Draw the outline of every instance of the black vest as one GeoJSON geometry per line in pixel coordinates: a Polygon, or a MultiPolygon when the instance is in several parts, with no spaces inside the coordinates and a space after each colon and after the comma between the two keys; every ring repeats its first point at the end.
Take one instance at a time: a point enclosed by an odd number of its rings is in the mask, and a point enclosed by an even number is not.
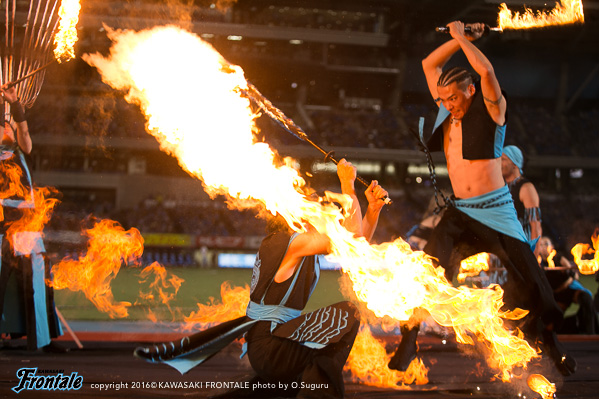
{"type": "MultiPolygon", "coordinates": [[[[253,271],[250,300],[259,304],[264,296],[264,304],[271,305],[278,305],[283,298],[293,278],[293,276],[282,283],[275,283],[274,278],[287,250],[291,236],[287,233],[279,232],[275,232],[266,237],[262,242],[259,249],[253,271]]],[[[303,310],[310,296],[312,284],[315,278],[315,256],[308,256],[304,258],[304,262],[294,288],[285,305],[294,309],[303,310]]]]}
{"type": "MultiPolygon", "coordinates": [[[[485,105],[481,89],[479,84],[477,84],[475,93],[471,105],[462,120],[462,150],[463,158],[469,160],[494,159],[501,157],[504,143],[507,120],[507,111],[506,114],[506,123],[502,126],[498,126],[489,115],[485,105]]],[[[438,151],[443,151],[443,123],[450,115],[449,111],[441,104],[432,134],[426,141],[427,146],[431,152],[438,151]]]]}

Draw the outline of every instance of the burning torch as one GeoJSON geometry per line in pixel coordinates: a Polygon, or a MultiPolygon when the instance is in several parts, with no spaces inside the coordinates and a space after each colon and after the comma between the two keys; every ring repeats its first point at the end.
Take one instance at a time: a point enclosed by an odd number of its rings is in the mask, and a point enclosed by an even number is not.
{"type": "MultiPolygon", "coordinates": [[[[254,85],[247,81],[248,90],[240,89],[240,92],[250,99],[256,104],[268,115],[282,126],[287,131],[299,139],[308,143],[311,145],[324,155],[325,161],[332,161],[336,166],[339,162],[334,157],[334,151],[327,151],[318,145],[309,138],[307,134],[280,110],[271,103],[267,98],[262,95],[254,85]]],[[[356,180],[357,180],[366,187],[369,187],[369,183],[361,177],[357,175],[356,180]]],[[[386,196],[382,199],[387,204],[391,204],[392,200],[386,196]]]]}

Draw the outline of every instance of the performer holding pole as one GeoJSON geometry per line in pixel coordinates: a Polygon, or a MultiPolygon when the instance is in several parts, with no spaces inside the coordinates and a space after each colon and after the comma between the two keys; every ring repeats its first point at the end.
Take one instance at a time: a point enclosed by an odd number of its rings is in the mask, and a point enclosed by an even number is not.
{"type": "MultiPolygon", "coordinates": [[[[465,258],[480,252],[496,254],[509,273],[505,285],[504,301],[509,308],[518,307],[529,311],[521,328],[532,343],[541,342],[544,355],[548,355],[562,374],[569,375],[575,372],[576,363],[556,339],[555,328],[563,321],[563,313],[554,300],[552,290],[537,262],[517,217],[512,198],[501,174],[501,158],[507,119],[506,110],[507,104],[490,60],[471,42],[481,37],[484,31],[484,24],[470,24],[471,34],[466,34],[464,23],[457,21],[448,24],[451,39],[440,46],[424,59],[422,63],[428,86],[439,111],[431,137],[424,138],[421,130],[421,138],[430,151],[444,151],[450,180],[455,195],[447,203],[447,209],[432,233],[424,250],[446,268],[446,276],[450,282],[456,271],[449,268],[453,247],[459,242],[467,241],[471,253],[461,253],[465,258]],[[472,74],[466,69],[457,67],[442,70],[453,55],[460,50],[464,53],[470,65],[480,77],[480,82],[476,82],[472,74]]],[[[400,346],[389,364],[390,368],[405,370],[416,355],[418,327],[404,329],[400,346]]]]}
{"type": "Polygon", "coordinates": [[[52,344],[51,339],[63,334],[55,312],[53,297],[53,289],[46,285],[46,280],[50,279],[49,270],[41,233],[37,231],[11,231],[11,225],[21,219],[26,211],[36,207],[31,177],[25,157],[33,149],[23,106],[18,99],[16,88],[12,87],[7,89],[2,88],[1,110],[5,110],[8,103],[14,124],[2,118],[3,133],[0,148],[0,193],[6,194],[0,198],[0,241],[2,248],[0,263],[0,332],[10,334],[11,338],[27,335],[27,346],[30,351],[40,348],[48,350],[62,350],[52,344]],[[25,237],[34,244],[17,246],[14,243],[25,237]],[[23,188],[14,193],[9,189],[16,186],[23,188]],[[18,175],[8,172],[18,170],[18,175]]]}
{"type": "MultiPolygon", "coordinates": [[[[331,243],[328,237],[313,230],[307,221],[308,232],[296,234],[280,215],[269,220],[268,228],[271,233],[261,242],[252,274],[250,298],[245,317],[229,321],[191,336],[165,344],[157,344],[148,348],[137,348],[134,355],[153,362],[165,362],[183,373],[206,360],[234,339],[246,331],[247,354],[255,375],[253,382],[287,387],[283,392],[272,389],[259,392],[256,397],[288,396],[328,398],[341,398],[345,394],[342,370],[359,328],[360,320],[357,309],[349,301],[341,302],[301,315],[317,283],[320,271],[317,255],[329,253],[331,243]],[[314,392],[300,387],[319,386],[314,392]]],[[[370,239],[376,227],[380,212],[385,203],[382,198],[388,193],[374,180],[366,191],[368,208],[363,220],[354,186],[356,171],[354,166],[342,158],[337,167],[343,193],[352,197],[353,207],[343,224],[349,231],[370,239]]],[[[242,392],[227,392],[223,397],[238,398],[242,392]]]]}

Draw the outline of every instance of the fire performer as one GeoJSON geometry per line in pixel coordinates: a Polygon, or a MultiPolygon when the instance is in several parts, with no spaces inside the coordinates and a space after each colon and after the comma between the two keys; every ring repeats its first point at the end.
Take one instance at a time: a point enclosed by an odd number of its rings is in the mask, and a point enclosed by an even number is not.
{"type": "Polygon", "coordinates": [[[580,283],[577,268],[570,260],[560,252],[556,251],[550,238],[543,235],[539,240],[537,245],[539,252],[538,260],[540,265],[544,270],[548,280],[553,290],[555,299],[559,306],[565,311],[574,303],[578,304],[579,308],[575,316],[566,319],[563,328],[564,333],[573,332],[583,334],[595,334],[598,320],[593,302],[591,291],[586,288],[580,283]],[[567,324],[574,324],[574,327],[567,328],[567,324]],[[574,323],[569,323],[568,319],[574,320],[574,323]]]}
{"type": "MultiPolygon", "coordinates": [[[[540,201],[538,193],[532,182],[523,175],[524,157],[522,152],[516,145],[505,146],[501,158],[501,167],[502,175],[510,191],[518,217],[528,240],[538,241],[542,234],[541,217],[540,201]]],[[[535,255],[539,254],[535,244],[535,255]]]]}
{"type": "MultiPolygon", "coordinates": [[[[551,288],[537,262],[517,217],[511,196],[501,174],[501,158],[507,119],[507,103],[489,59],[471,42],[481,37],[484,31],[484,24],[470,24],[471,33],[465,34],[463,22],[456,21],[449,24],[451,40],[441,45],[424,59],[422,63],[429,89],[439,110],[432,135],[425,139],[421,130],[421,138],[428,146],[426,152],[444,150],[449,175],[454,194],[441,220],[433,232],[424,250],[446,268],[446,276],[450,282],[456,270],[450,267],[450,258],[456,242],[468,242],[472,255],[481,252],[495,253],[508,271],[504,300],[508,308],[518,307],[530,311],[522,328],[528,338],[534,343],[541,341],[544,354],[549,356],[563,375],[575,373],[576,363],[559,342],[554,330],[563,320],[563,313],[554,300],[551,288]],[[465,69],[456,67],[442,71],[445,65],[459,49],[463,52],[471,66],[482,79],[476,84],[472,75],[465,69]]],[[[390,368],[405,370],[416,355],[417,347],[416,338],[419,330],[417,326],[405,330],[399,347],[389,364],[390,368]]]]}
{"type": "MultiPolygon", "coordinates": [[[[301,314],[317,283],[319,275],[318,254],[329,253],[330,241],[327,236],[312,230],[301,234],[294,232],[281,216],[275,216],[269,223],[270,233],[262,242],[257,255],[251,282],[250,300],[245,317],[230,321],[175,342],[136,349],[135,355],[153,362],[165,362],[183,373],[205,360],[246,331],[247,355],[256,375],[252,381],[266,387],[259,392],[246,392],[242,389],[225,393],[222,397],[242,397],[250,393],[257,397],[298,395],[296,397],[339,398],[344,396],[343,367],[353,345],[360,323],[359,315],[355,306],[347,301],[333,304],[309,313],[301,314]],[[288,385],[286,389],[278,390],[267,386],[274,382],[277,387],[288,385]],[[320,387],[315,391],[309,387],[320,387]]],[[[363,236],[369,240],[374,232],[387,192],[374,180],[366,190],[368,208],[363,221],[355,189],[356,169],[352,164],[342,159],[338,164],[338,173],[341,183],[342,192],[352,197],[353,207],[343,225],[352,233],[363,236]]]]}
{"type": "Polygon", "coordinates": [[[60,335],[61,331],[56,315],[53,298],[53,290],[46,285],[45,280],[49,278],[49,269],[46,264],[45,251],[40,232],[12,232],[11,237],[7,236],[10,226],[21,219],[24,209],[35,207],[32,181],[25,157],[33,148],[23,107],[18,98],[16,89],[2,87],[1,109],[5,110],[5,100],[10,106],[10,111],[16,127],[7,120],[2,120],[3,133],[0,148],[0,167],[2,171],[0,193],[4,194],[0,199],[0,241],[2,245],[0,264],[0,332],[10,334],[11,338],[27,335],[27,349],[34,350],[43,347],[54,351],[51,339],[60,335]],[[15,241],[26,237],[31,244],[19,248],[14,245],[15,241]],[[21,187],[13,193],[11,187],[21,187]],[[7,173],[15,169],[17,173],[7,173]]]}

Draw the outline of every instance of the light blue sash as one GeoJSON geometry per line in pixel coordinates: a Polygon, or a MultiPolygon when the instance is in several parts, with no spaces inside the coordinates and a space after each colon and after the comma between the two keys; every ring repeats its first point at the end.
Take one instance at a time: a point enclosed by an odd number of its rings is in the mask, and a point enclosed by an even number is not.
{"type": "Polygon", "coordinates": [[[512,198],[507,185],[498,189],[482,195],[466,199],[454,199],[453,204],[458,210],[494,230],[517,239],[523,242],[530,244],[533,249],[536,244],[536,239],[533,243],[528,240],[518,219],[516,211],[514,207],[512,198]]]}

